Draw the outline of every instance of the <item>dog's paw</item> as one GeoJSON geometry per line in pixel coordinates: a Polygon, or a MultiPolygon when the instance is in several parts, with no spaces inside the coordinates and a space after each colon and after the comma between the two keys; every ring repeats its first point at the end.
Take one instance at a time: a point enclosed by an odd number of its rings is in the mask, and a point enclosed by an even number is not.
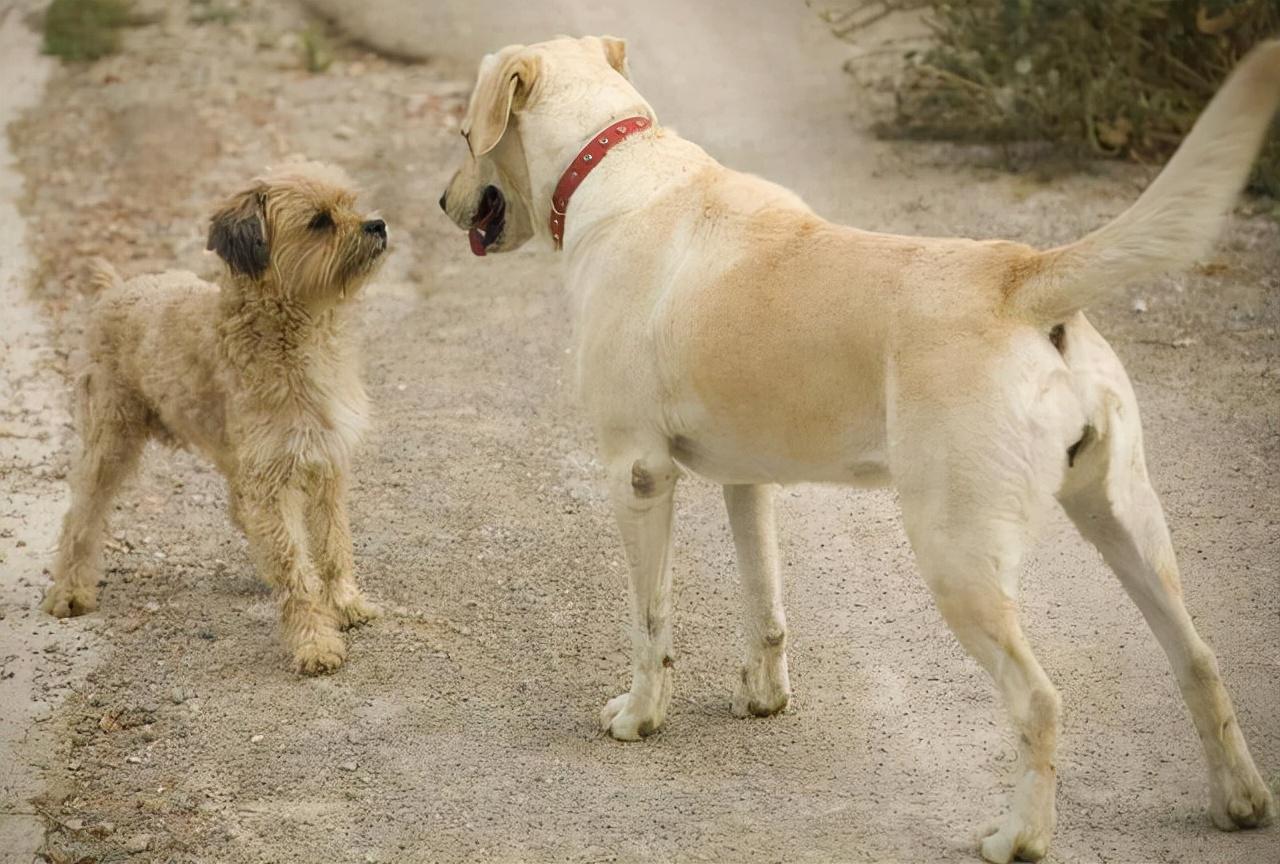
{"type": "Polygon", "coordinates": [[[1051,831],[1036,826],[1019,814],[1010,812],[989,827],[980,847],[982,857],[993,864],[1007,864],[1013,860],[1038,861],[1046,855],[1051,837],[1051,831]]]}
{"type": "Polygon", "coordinates": [[[1047,854],[1056,819],[1054,799],[1056,782],[1053,773],[1030,770],[1024,772],[1011,794],[1009,811],[988,828],[979,848],[984,859],[995,864],[1006,864],[1012,860],[1037,861],[1047,854]]]}
{"type": "Polygon", "coordinates": [[[362,625],[382,615],[381,609],[358,594],[354,599],[338,604],[333,604],[334,614],[341,630],[345,630],[362,625]]]}
{"type": "Polygon", "coordinates": [[[765,717],[779,713],[787,707],[791,696],[785,654],[780,653],[776,656],[752,661],[743,666],[731,705],[732,715],[742,718],[750,716],[765,717]]]}
{"type": "Polygon", "coordinates": [[[331,635],[325,634],[317,634],[298,645],[294,651],[294,663],[296,671],[303,675],[317,675],[332,672],[341,666],[345,658],[346,649],[342,638],[335,633],[331,635]]]}
{"type": "Polygon", "coordinates": [[[1215,825],[1221,830],[1231,831],[1261,827],[1270,824],[1276,817],[1276,803],[1274,797],[1255,768],[1250,764],[1237,773],[1227,775],[1221,783],[1215,784],[1211,794],[1210,815],[1215,825]]]}
{"type": "Polygon", "coordinates": [[[55,584],[47,592],[41,604],[42,610],[58,618],[75,617],[96,611],[98,605],[95,592],[80,590],[69,590],[55,584]]]}
{"type": "Polygon", "coordinates": [[[666,704],[664,700],[656,697],[638,698],[634,691],[613,698],[603,708],[600,715],[602,729],[615,739],[625,741],[635,741],[658,730],[665,720],[666,704]]]}

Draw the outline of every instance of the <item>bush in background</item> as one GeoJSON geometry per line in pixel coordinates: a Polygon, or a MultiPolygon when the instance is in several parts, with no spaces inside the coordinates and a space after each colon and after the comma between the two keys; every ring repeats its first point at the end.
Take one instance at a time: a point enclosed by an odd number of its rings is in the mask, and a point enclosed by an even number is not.
{"type": "Polygon", "coordinates": [[[119,47],[119,29],[136,23],[129,0],[53,0],[45,13],[43,52],[69,60],[93,60],[116,52],[119,47]]]}
{"type": "MultiPolygon", "coordinates": [[[[1052,141],[1081,152],[1159,161],[1171,154],[1237,61],[1257,42],[1280,34],[1280,0],[891,0],[855,3],[845,9],[849,21],[873,21],[893,11],[923,10],[935,40],[931,48],[914,54],[897,94],[895,115],[878,124],[881,135],[975,141],[1052,141]]],[[[1254,188],[1280,198],[1280,141],[1273,133],[1251,182],[1254,188]]]]}

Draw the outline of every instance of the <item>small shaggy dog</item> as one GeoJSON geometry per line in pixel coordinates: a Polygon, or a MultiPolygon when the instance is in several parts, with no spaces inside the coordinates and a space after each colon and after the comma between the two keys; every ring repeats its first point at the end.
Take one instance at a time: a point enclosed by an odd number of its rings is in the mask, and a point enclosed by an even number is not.
{"type": "Polygon", "coordinates": [[[107,289],[96,305],[86,336],[86,362],[76,381],[76,415],[83,448],[71,474],[72,504],[65,519],[45,610],[60,618],[95,610],[106,519],[113,496],[136,465],[146,440],[153,438],[204,453],[228,480],[232,520],[247,534],[258,569],[281,598],[284,637],[298,671],[310,675],[337,669],[346,653],[339,629],[363,623],[379,611],[361,596],[354,577],[351,538],[344,500],[351,454],[366,424],[367,398],[358,376],[355,348],[347,331],[352,296],[377,270],[387,246],[386,224],[357,213],[351,183],[339,168],[297,162],[256,180],[212,216],[207,244],[227,265],[220,288],[181,270],[140,277],[125,283],[107,266],[96,277],[107,289]]]}

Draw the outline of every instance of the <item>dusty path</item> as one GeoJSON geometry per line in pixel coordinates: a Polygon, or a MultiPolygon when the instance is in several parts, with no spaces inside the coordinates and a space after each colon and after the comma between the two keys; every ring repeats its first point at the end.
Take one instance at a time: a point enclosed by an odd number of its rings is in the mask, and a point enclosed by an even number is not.
{"type": "MultiPolygon", "coordinates": [[[[792,634],[793,710],[769,721],[734,721],[727,702],[738,658],[739,602],[719,490],[695,478],[681,487],[677,541],[677,693],[666,731],[638,745],[617,745],[595,731],[598,707],[626,684],[625,579],[590,440],[571,394],[568,314],[547,255],[474,258],[434,205],[460,146],[455,123],[471,72],[453,60],[403,65],[344,46],[325,75],[299,71],[294,43],[308,20],[294,4],[262,1],[225,20],[197,23],[183,3],[128,37],[125,55],[54,74],[43,105],[10,130],[29,189],[23,203],[38,271],[30,290],[55,321],[57,346],[70,345],[82,316],[75,257],[106,253],[127,273],[176,264],[212,273],[200,230],[210,202],[264,164],[296,152],[344,162],[388,215],[396,253],[366,301],[367,376],[378,419],[360,462],[353,506],[361,577],[391,614],[353,638],[349,664],[336,676],[301,681],[286,672],[269,602],[224,514],[220,480],[190,456],[155,451],[118,506],[102,611],[62,629],[103,642],[85,680],[18,753],[46,785],[37,802],[58,820],[45,841],[54,861],[140,850],[131,860],[225,862],[602,860],[971,861],[974,830],[999,810],[1014,749],[989,682],[947,634],[913,568],[892,495],[821,488],[787,490],[780,517],[792,634]]],[[[365,5],[386,17],[348,22],[373,43],[458,55],[569,30],[629,36],[634,77],[664,119],[729,163],[785,181],[829,217],[887,230],[1013,237],[1042,244],[1074,237],[1125,206],[1145,175],[1113,166],[1049,185],[965,166],[952,148],[877,143],[863,132],[840,61],[846,53],[799,4],[524,4],[434,4],[431,14],[388,1],[365,5]]],[[[1130,367],[1144,408],[1153,478],[1169,512],[1193,615],[1218,654],[1255,756],[1274,786],[1280,776],[1280,501],[1274,491],[1280,446],[1280,229],[1266,218],[1236,218],[1210,269],[1135,289],[1092,314],[1130,367]]],[[[1161,653],[1099,558],[1056,519],[1025,572],[1026,627],[1065,703],[1058,832],[1051,859],[1058,862],[1266,861],[1280,844],[1278,831],[1225,836],[1209,827],[1198,744],[1161,653]]],[[[0,624],[35,621],[39,564],[22,563],[0,624]]],[[[46,531],[43,514],[5,509],[3,528],[46,531]]],[[[10,569],[16,535],[0,534],[10,569]]],[[[49,441],[55,469],[68,454],[49,441]]]]}

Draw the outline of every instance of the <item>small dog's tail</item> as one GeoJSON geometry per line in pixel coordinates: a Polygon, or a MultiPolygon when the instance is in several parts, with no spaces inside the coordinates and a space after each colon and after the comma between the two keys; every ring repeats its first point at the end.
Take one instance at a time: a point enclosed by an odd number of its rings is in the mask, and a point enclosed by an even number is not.
{"type": "Polygon", "coordinates": [[[110,262],[100,257],[95,257],[89,260],[87,267],[87,280],[90,288],[95,295],[123,284],[123,280],[110,262]]]}
{"type": "Polygon", "coordinates": [[[1254,48],[1238,65],[1159,176],[1130,208],[1106,225],[1073,244],[1039,253],[1027,277],[1009,295],[1010,306],[1044,325],[1057,323],[1135,278],[1188,267],[1213,245],[1229,210],[1246,179],[1280,99],[1280,40],[1270,40],[1254,48]]]}

